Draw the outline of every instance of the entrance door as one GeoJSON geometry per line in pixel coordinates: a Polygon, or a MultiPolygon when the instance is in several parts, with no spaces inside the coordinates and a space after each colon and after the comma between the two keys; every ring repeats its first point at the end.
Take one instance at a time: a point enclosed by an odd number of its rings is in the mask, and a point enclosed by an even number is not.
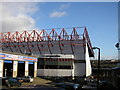
{"type": "Polygon", "coordinates": [[[34,62],[29,62],[29,76],[33,76],[34,78],[34,62]]]}
{"type": "Polygon", "coordinates": [[[18,69],[17,76],[20,77],[24,76],[25,74],[25,62],[23,61],[18,61],[18,69]]]}
{"type": "Polygon", "coordinates": [[[8,60],[4,60],[3,75],[5,77],[12,77],[13,71],[13,61],[8,60]]]}

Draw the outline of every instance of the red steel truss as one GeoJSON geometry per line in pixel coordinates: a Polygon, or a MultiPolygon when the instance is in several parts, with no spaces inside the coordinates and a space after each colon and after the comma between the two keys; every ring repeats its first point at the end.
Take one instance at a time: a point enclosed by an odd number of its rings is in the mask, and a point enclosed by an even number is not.
{"type": "Polygon", "coordinates": [[[50,33],[47,33],[45,29],[44,31],[44,29],[39,32],[35,30],[34,30],[31,32],[25,31],[21,33],[17,31],[13,33],[9,32],[5,33],[0,33],[0,39],[1,47],[8,47],[12,50],[10,51],[14,51],[10,48],[13,47],[18,47],[21,53],[22,53],[22,51],[20,47],[25,47],[25,44],[24,46],[23,42],[27,42],[27,46],[30,53],[31,52],[33,51],[29,48],[32,47],[33,47],[35,46],[31,43],[33,42],[37,42],[37,48],[38,46],[37,51],[38,49],[41,54],[41,50],[40,47],[43,47],[43,42],[46,41],[47,41],[48,49],[49,47],[49,52],[52,54],[50,47],[53,47],[53,45],[52,41],[58,41],[59,43],[59,47],[61,51],[61,55],[62,54],[62,50],[61,46],[63,46],[65,45],[61,42],[64,41],[72,41],[69,44],[71,45],[72,53],[74,54],[73,46],[76,45],[79,45],[75,43],[73,42],[76,40],[84,40],[85,43],[81,44],[78,44],[84,46],[85,46],[85,44],[86,42],[88,46],[91,53],[91,57],[93,54],[93,52],[91,43],[86,27],[82,27],[84,30],[83,34],[81,35],[78,34],[77,29],[78,28],[73,28],[72,32],[69,36],[68,34],[64,28],[61,31],[59,35],[55,30],[56,29],[52,29],[50,33]],[[17,45],[14,44],[16,41],[17,45]],[[10,44],[11,43],[13,44],[10,44]]]}

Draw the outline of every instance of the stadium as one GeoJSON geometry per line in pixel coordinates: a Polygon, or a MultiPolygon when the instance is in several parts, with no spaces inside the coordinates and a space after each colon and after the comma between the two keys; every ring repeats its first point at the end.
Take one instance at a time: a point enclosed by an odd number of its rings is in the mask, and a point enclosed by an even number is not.
{"type": "MultiPolygon", "coordinates": [[[[72,76],[73,78],[76,76],[90,76],[92,72],[90,60],[90,57],[93,57],[94,55],[91,42],[86,27],[76,27],[72,28],[66,28],[53,29],[50,31],[48,31],[44,29],[40,31],[32,30],[34,31],[29,31],[17,32],[19,31],[14,32],[0,33],[1,52],[11,52],[12,54],[17,53],[21,54],[22,55],[26,55],[29,57],[33,57],[34,55],[37,59],[37,65],[33,63],[33,68],[37,68],[36,75],[39,76],[49,76],[56,77],[72,76]],[[72,32],[69,34],[67,33],[72,32]]],[[[4,62],[2,63],[0,63],[4,68],[4,63],[5,59],[1,59],[0,61],[4,62]]],[[[23,66],[25,65],[27,69],[29,65],[24,63],[23,66]]],[[[2,74],[4,70],[1,70],[1,72],[2,74]]],[[[23,70],[24,70],[24,68],[20,68],[23,70]]],[[[28,68],[27,70],[29,72],[28,68]]]]}

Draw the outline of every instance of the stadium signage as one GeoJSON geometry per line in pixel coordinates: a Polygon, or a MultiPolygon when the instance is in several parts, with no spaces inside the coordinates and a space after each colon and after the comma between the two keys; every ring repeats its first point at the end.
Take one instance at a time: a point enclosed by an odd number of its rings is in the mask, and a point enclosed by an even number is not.
{"type": "Polygon", "coordinates": [[[37,62],[37,58],[33,57],[22,56],[18,55],[14,55],[10,54],[0,53],[0,59],[9,60],[13,60],[24,61],[28,61],[37,62]]]}

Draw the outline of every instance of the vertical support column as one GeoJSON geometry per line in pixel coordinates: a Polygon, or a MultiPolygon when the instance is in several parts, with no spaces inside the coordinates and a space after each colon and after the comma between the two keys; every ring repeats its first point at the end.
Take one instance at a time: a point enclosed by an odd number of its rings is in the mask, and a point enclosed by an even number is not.
{"type": "Polygon", "coordinates": [[[37,75],[37,62],[34,62],[34,77],[38,76],[37,75]]]}
{"type": "Polygon", "coordinates": [[[91,74],[92,76],[92,70],[90,60],[88,48],[87,42],[86,44],[85,55],[86,67],[86,77],[90,76],[91,74]]]}
{"type": "Polygon", "coordinates": [[[71,62],[73,63],[72,66],[73,64],[72,68],[73,66],[72,73],[72,78],[74,81],[75,78],[74,77],[75,73],[74,75],[75,71],[74,73],[75,67],[74,60],[71,62]]]}
{"type": "Polygon", "coordinates": [[[0,77],[3,77],[3,66],[4,60],[0,60],[0,77]]]}
{"type": "Polygon", "coordinates": [[[28,65],[29,67],[29,62],[26,62],[25,60],[25,76],[28,76],[28,68],[29,70],[28,65]]]}
{"type": "Polygon", "coordinates": [[[18,65],[18,61],[13,61],[13,77],[17,77],[18,65]]]}

